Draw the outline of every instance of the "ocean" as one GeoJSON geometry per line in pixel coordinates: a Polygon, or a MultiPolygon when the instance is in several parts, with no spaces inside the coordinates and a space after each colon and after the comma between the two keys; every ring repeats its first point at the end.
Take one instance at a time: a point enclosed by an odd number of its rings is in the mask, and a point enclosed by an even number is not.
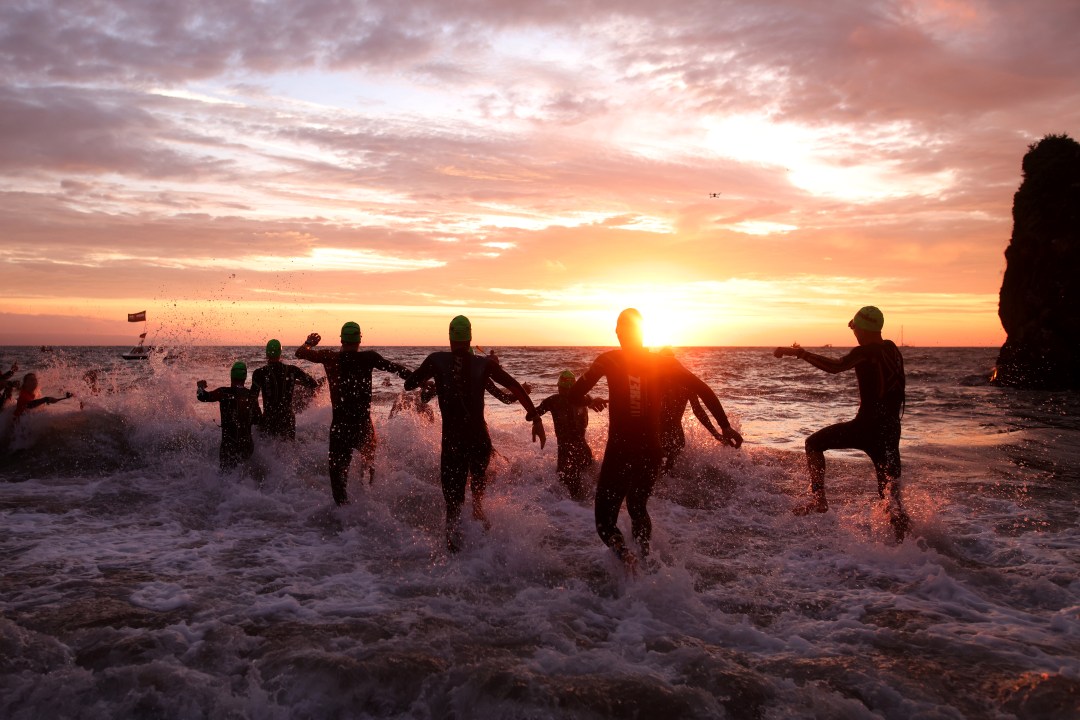
{"type": "MultiPolygon", "coordinates": [[[[495,450],[486,507],[491,530],[467,520],[463,551],[449,556],[443,546],[444,505],[438,479],[439,427],[411,414],[388,415],[402,380],[377,372],[374,420],[379,438],[374,485],[367,485],[354,463],[348,508],[332,506],[327,474],[328,398],[321,393],[299,417],[296,443],[258,442],[251,473],[218,474],[218,405],[195,401],[196,380],[226,386],[232,361],[261,365],[261,347],[181,347],[140,362],[119,359],[124,348],[0,348],[0,366],[38,372],[42,394],[74,398],[28,412],[12,430],[10,401],[0,417],[6,449],[0,462],[0,718],[664,718],[1075,718],[1080,716],[1080,395],[987,386],[996,348],[904,348],[909,390],[902,439],[904,498],[915,528],[907,542],[893,543],[869,460],[857,452],[827,453],[830,512],[807,518],[790,513],[808,487],[802,441],[815,429],[853,417],[858,402],[854,373],[830,376],[792,358],[774,359],[769,348],[687,348],[675,354],[715,390],[746,442],[740,451],[719,445],[687,412],[687,449],[652,497],[654,564],[630,578],[596,536],[591,503],[573,502],[556,478],[553,427],[545,450],[532,441],[523,410],[487,399],[495,450]]],[[[532,385],[536,402],[554,392],[560,370],[583,371],[600,349],[498,347],[509,374],[532,385]]],[[[383,356],[415,368],[432,348],[385,347],[383,356]]],[[[607,413],[590,413],[589,441],[599,460],[607,434],[607,413]]]]}

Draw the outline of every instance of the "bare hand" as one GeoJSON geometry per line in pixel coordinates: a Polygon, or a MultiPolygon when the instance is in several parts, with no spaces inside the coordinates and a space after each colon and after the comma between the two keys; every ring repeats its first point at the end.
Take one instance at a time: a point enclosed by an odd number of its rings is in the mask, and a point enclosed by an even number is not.
{"type": "Polygon", "coordinates": [[[308,336],[304,344],[311,347],[318,345],[321,340],[321,336],[317,333],[312,333],[308,335],[308,336]]]}
{"type": "Polygon", "coordinates": [[[532,391],[532,387],[530,383],[526,382],[520,384],[525,393],[531,395],[532,391]]]}
{"type": "Polygon", "coordinates": [[[798,343],[793,343],[791,347],[788,348],[784,347],[777,347],[773,353],[775,358],[780,358],[786,356],[796,356],[801,349],[798,343]]]}
{"type": "Polygon", "coordinates": [[[208,384],[206,380],[200,380],[198,381],[197,382],[197,387],[204,389],[206,388],[208,384]]]}
{"type": "Polygon", "coordinates": [[[588,406],[591,409],[597,412],[603,411],[606,407],[608,403],[607,399],[601,398],[594,398],[589,401],[588,406]]]}
{"type": "Polygon", "coordinates": [[[537,417],[533,420],[532,437],[532,441],[535,442],[539,437],[541,448],[542,450],[546,443],[546,436],[542,420],[541,418],[537,417]]]}

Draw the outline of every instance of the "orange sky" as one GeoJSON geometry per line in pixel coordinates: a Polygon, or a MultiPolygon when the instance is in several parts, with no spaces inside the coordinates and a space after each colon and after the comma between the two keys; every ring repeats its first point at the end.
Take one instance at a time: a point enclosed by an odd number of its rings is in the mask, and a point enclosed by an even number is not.
{"type": "Polygon", "coordinates": [[[1070,0],[805,3],[798,0],[553,3],[502,0],[342,3],[266,1],[257,5],[222,3],[208,16],[200,5],[29,1],[0,5],[0,257],[3,263],[0,344],[128,344],[142,327],[125,323],[126,313],[147,310],[150,337],[161,343],[297,344],[312,330],[332,338],[346,319],[361,323],[366,345],[442,345],[451,316],[470,315],[478,343],[492,345],[613,345],[616,313],[630,305],[644,311],[652,345],[852,344],[846,322],[860,305],[877,304],[886,314],[885,334],[913,345],[999,345],[1005,337],[995,313],[1022,156],[1031,141],[1080,126],[1080,5],[1070,0]]]}

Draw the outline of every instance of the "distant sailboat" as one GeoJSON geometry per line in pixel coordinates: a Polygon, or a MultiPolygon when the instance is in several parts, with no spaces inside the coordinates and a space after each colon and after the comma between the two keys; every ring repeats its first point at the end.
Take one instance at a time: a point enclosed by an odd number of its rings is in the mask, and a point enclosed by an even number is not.
{"type": "Polygon", "coordinates": [[[139,341],[137,345],[132,347],[128,352],[122,353],[121,357],[126,360],[145,360],[149,358],[149,354],[153,347],[144,345],[147,334],[145,330],[146,314],[146,310],[135,313],[128,313],[128,322],[144,322],[144,330],[139,336],[139,341]]]}

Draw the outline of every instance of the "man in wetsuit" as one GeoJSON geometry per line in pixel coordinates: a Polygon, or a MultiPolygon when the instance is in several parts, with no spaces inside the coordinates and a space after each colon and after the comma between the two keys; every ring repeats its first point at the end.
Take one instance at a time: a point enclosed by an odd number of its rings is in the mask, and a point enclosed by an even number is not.
{"type": "Polygon", "coordinates": [[[543,425],[531,400],[520,384],[505,371],[492,356],[474,355],[470,347],[472,338],[471,323],[465,316],[456,316],[449,325],[450,350],[430,354],[416,371],[406,378],[405,390],[420,388],[429,380],[434,380],[442,419],[442,435],[440,473],[446,508],[446,541],[449,552],[457,552],[461,546],[460,516],[470,475],[474,518],[486,524],[482,503],[488,466],[492,452],[492,445],[484,414],[484,400],[489,378],[511,391],[527,412],[526,419],[533,422],[533,441],[539,438],[542,449],[546,441],[543,425]]]}
{"type": "Polygon", "coordinates": [[[18,370],[18,365],[16,361],[12,365],[9,371],[0,374],[0,409],[2,409],[11,396],[14,389],[18,388],[19,384],[17,381],[11,381],[10,379],[14,373],[18,370]]]}
{"type": "Polygon", "coordinates": [[[587,395],[578,402],[572,403],[569,399],[569,392],[576,380],[574,373],[565,369],[558,378],[558,393],[545,398],[537,407],[537,414],[542,415],[546,412],[551,412],[557,444],[557,471],[560,480],[566,487],[574,500],[581,501],[588,497],[581,477],[583,472],[593,464],[593,454],[585,436],[589,420],[588,409],[600,412],[606,407],[608,401],[587,395]]]}
{"type": "Polygon", "coordinates": [[[263,401],[262,413],[257,419],[257,425],[263,433],[277,438],[289,440],[295,439],[294,389],[298,385],[314,390],[319,387],[319,382],[296,366],[281,362],[282,347],[278,339],[271,339],[266,346],[267,365],[255,370],[252,376],[251,390],[256,401],[261,394],[263,401]]]}
{"type": "Polygon", "coordinates": [[[731,428],[715,394],[701,381],[672,359],[661,358],[645,349],[643,342],[642,316],[636,309],[630,308],[620,313],[615,330],[622,348],[602,353],[569,391],[570,402],[580,402],[601,378],[607,377],[609,408],[609,434],[595,495],[595,521],[598,534],[632,573],[638,560],[627,546],[617,523],[621,506],[625,499],[634,537],[645,557],[649,554],[652,528],[647,503],[659,472],[662,455],[660,436],[660,413],[665,386],[675,384],[686,385],[701,396],[734,447],[740,446],[743,438],[731,428]]]}
{"type": "Polygon", "coordinates": [[[825,466],[824,451],[835,449],[858,449],[868,454],[874,465],[878,483],[879,496],[884,499],[888,492],[890,521],[897,541],[901,543],[910,528],[910,520],[901,503],[900,486],[901,463],[899,449],[902,412],[905,400],[905,375],[902,354],[893,342],[882,338],[883,314],[877,307],[867,306],[860,309],[848,324],[859,345],[841,359],[835,359],[811,353],[798,346],[775,348],[774,357],[794,356],[823,371],[834,374],[855,368],[861,404],[853,420],[829,426],[811,435],[805,442],[812,498],[792,511],[797,515],[828,512],[828,504],[824,488],[825,466]]]}
{"type": "Polygon", "coordinates": [[[410,370],[404,366],[385,359],[377,352],[359,350],[362,334],[357,322],[347,322],[341,327],[341,351],[313,349],[322,340],[319,334],[311,333],[295,353],[296,357],[323,364],[328,379],[332,409],[332,421],[329,440],[329,467],[332,495],[336,504],[345,506],[349,502],[347,493],[348,473],[354,450],[360,449],[362,464],[368,468],[369,484],[374,480],[375,431],[370,412],[372,399],[372,372],[377,369],[395,374],[402,378],[408,377],[410,370]]]}
{"type": "Polygon", "coordinates": [[[231,385],[226,387],[220,387],[212,391],[206,391],[207,381],[201,379],[197,383],[197,399],[202,402],[219,402],[221,433],[221,442],[219,453],[220,471],[226,472],[235,468],[242,461],[250,458],[254,450],[254,445],[251,430],[254,419],[258,412],[258,406],[252,391],[245,386],[247,375],[246,363],[237,360],[232,366],[230,372],[231,385]]]}
{"type": "MultiPolygon", "coordinates": [[[[682,421],[687,405],[690,405],[694,415],[716,440],[734,446],[733,436],[726,437],[716,430],[701,402],[699,394],[684,383],[667,383],[664,388],[661,411],[661,444],[663,456],[661,474],[669,474],[686,443],[682,421]]],[[[670,347],[660,349],[658,355],[666,360],[677,363],[670,347]]],[[[721,424],[728,422],[725,417],[721,424]]]]}

